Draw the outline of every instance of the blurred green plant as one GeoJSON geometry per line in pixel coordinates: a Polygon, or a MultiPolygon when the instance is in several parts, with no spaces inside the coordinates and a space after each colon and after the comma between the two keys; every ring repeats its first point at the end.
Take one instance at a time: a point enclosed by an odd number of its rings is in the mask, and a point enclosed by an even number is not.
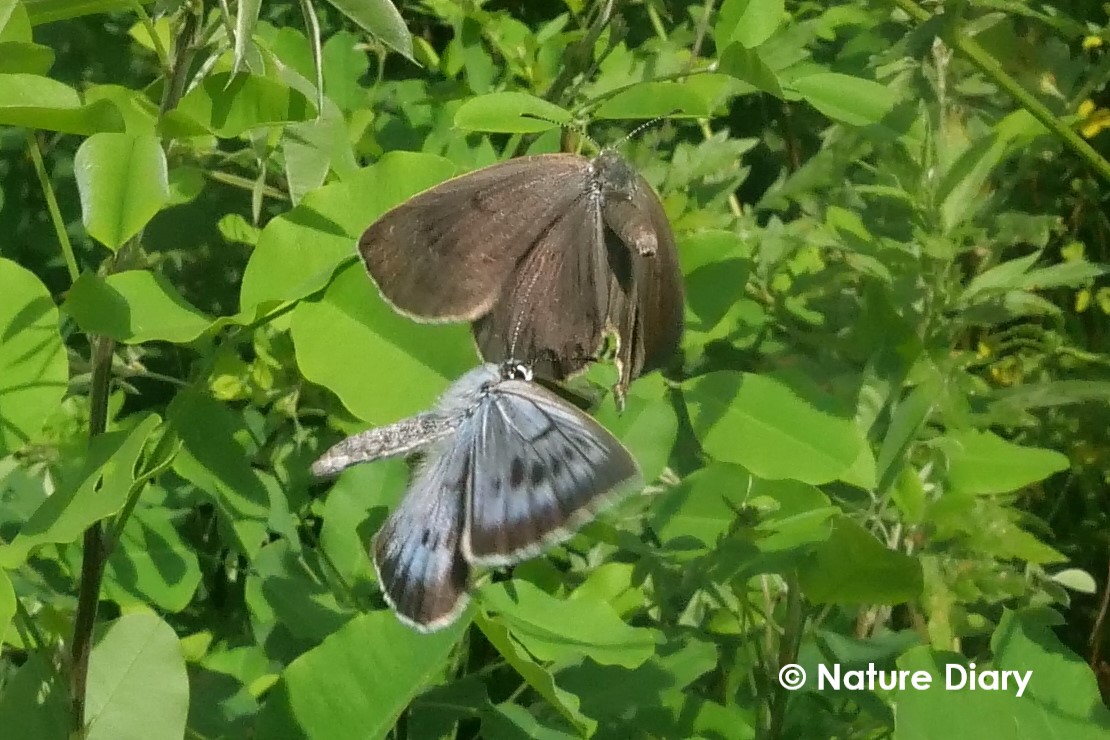
{"type": "MultiPolygon", "coordinates": [[[[819,3],[776,0],[495,2],[344,0],[329,4],[0,0],[0,499],[0,725],[14,737],[161,738],[567,737],[979,737],[1005,723],[1017,737],[1106,737],[1110,678],[1110,544],[1107,327],[1110,322],[1106,16],[1094,3],[819,3]],[[652,485],[546,556],[484,579],[460,624],[426,637],[400,626],[382,602],[364,546],[404,488],[407,467],[398,461],[350,469],[330,487],[309,480],[308,464],[339,436],[422,409],[477,359],[465,326],[417,325],[393,313],[353,261],[353,240],[387,208],[452,175],[520,153],[559,150],[564,136],[557,121],[621,148],[659,192],[678,237],[688,296],[682,363],[634,383],[622,415],[605,398],[594,411],[635,453],[652,485]],[[942,672],[945,663],[1034,671],[1026,695],[782,687],[777,672],[786,663],[942,672]],[[667,119],[624,141],[637,120],[667,119]]],[[[612,368],[596,368],[575,386],[600,399],[612,368]]]]}

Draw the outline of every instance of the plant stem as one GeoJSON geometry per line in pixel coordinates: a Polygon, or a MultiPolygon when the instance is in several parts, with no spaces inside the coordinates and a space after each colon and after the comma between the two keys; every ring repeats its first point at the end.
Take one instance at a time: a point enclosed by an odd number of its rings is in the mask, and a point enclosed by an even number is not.
{"type": "Polygon", "coordinates": [[[53,226],[61,247],[71,281],[76,281],[80,274],[71,243],[69,239],[56,197],[48,176],[37,139],[32,131],[27,131],[26,136],[28,149],[45,197],[53,226]]]}
{"type": "Polygon", "coordinates": [[[315,75],[317,115],[317,120],[322,119],[324,112],[324,77],[320,25],[313,4],[310,0],[300,0],[301,8],[309,38],[315,75]]]}
{"type": "Polygon", "coordinates": [[[582,69],[581,62],[589,60],[592,56],[593,47],[609,20],[614,9],[617,4],[616,0],[601,0],[604,4],[600,6],[599,13],[581,40],[565,56],[573,62],[565,65],[543,96],[545,100],[558,104],[564,93],[575,77],[582,69]]]}
{"type": "Polygon", "coordinates": [[[170,69],[170,61],[169,56],[157,33],[154,23],[139,0],[131,0],[130,7],[136,14],[144,28],[149,35],[156,54],[159,60],[160,71],[167,77],[170,69]]]}
{"type": "MultiPolygon", "coordinates": [[[[804,624],[804,616],[800,585],[796,574],[791,574],[786,580],[787,602],[783,633],[780,639],[777,665],[773,667],[775,674],[784,666],[796,662],[804,624]]],[[[782,684],[777,675],[769,675],[770,682],[773,687],[768,732],[768,738],[782,738],[786,707],[790,694],[782,684]]]]}
{"type": "Polygon", "coordinates": [[[1091,633],[1090,641],[1091,645],[1090,662],[1092,669],[1098,670],[1101,662],[1101,650],[1105,620],[1110,609],[1110,559],[1108,559],[1108,567],[1106,580],[1103,586],[1103,592],[1098,611],[1091,633]]]}
{"type": "MultiPolygon", "coordinates": [[[[1051,110],[1010,76],[990,54],[972,38],[954,31],[947,41],[956,48],[984,74],[1005,91],[1041,123],[1060,138],[1101,176],[1110,182],[1110,162],[1104,158],[1066,123],[1053,114],[1051,110]]],[[[932,19],[934,15],[912,0],[892,0],[895,4],[916,21],[925,22],[932,19]]]]}
{"type": "MultiPolygon", "coordinates": [[[[99,521],[84,531],[81,572],[71,651],[72,664],[70,674],[72,737],[84,738],[85,711],[88,665],[92,647],[92,635],[97,613],[100,587],[106,562],[106,554],[103,547],[103,529],[99,521]]],[[[91,441],[106,430],[114,341],[106,336],[90,337],[92,347],[89,436],[91,441]]]]}

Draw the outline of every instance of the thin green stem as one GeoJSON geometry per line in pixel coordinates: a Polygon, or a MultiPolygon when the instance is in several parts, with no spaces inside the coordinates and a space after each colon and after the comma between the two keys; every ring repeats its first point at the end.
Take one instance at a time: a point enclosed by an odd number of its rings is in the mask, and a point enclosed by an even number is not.
{"type": "Polygon", "coordinates": [[[698,21],[695,33],[695,39],[691,47],[690,57],[686,65],[687,72],[693,67],[700,53],[701,47],[708,32],[710,20],[715,10],[714,5],[716,0],[706,0],[701,16],[698,21]]]}
{"type": "Polygon", "coordinates": [[[655,5],[647,3],[646,8],[650,22],[657,36],[662,40],[666,40],[668,37],[666,29],[656,9],[655,5]]]}
{"type": "MultiPolygon", "coordinates": [[[[237,175],[216,170],[205,170],[205,174],[209,179],[234,187],[240,188],[253,193],[258,189],[257,182],[237,175]]],[[[269,185],[262,185],[261,190],[262,194],[273,199],[288,202],[289,198],[287,194],[269,185]]]]}
{"type": "MultiPolygon", "coordinates": [[[[1106,180],[1110,182],[1110,163],[1065,122],[1053,114],[1051,110],[1007,73],[998,62],[972,38],[953,32],[947,40],[983,73],[1005,91],[1041,123],[1060,138],[1106,180]]],[[[912,0],[892,0],[895,4],[916,21],[925,22],[933,18],[933,14],[923,8],[912,0]]]]}
{"type": "Polygon", "coordinates": [[[235,47],[238,43],[236,23],[232,16],[227,0],[220,0],[217,2],[220,12],[220,17],[228,37],[235,47]]]}
{"type": "Polygon", "coordinates": [[[313,60],[315,76],[314,80],[316,89],[317,119],[322,118],[324,110],[324,80],[320,25],[313,4],[310,0],[300,0],[301,9],[309,36],[310,46],[313,60]]]}
{"type": "MultiPolygon", "coordinates": [[[[15,623],[22,634],[24,631],[29,634],[34,645],[35,650],[40,650],[48,644],[42,633],[39,630],[34,620],[18,596],[16,596],[16,616],[15,623]]],[[[27,638],[23,637],[24,644],[28,642],[27,638]]]]}
{"type": "Polygon", "coordinates": [[[154,23],[139,0],[131,0],[130,4],[132,9],[138,17],[141,23],[149,35],[159,60],[159,65],[163,75],[168,76],[171,69],[170,57],[157,32],[154,23]]]}
{"type": "Polygon", "coordinates": [[[80,274],[71,243],[69,239],[56,197],[48,176],[37,139],[32,131],[27,131],[26,136],[29,152],[47,203],[47,208],[65,260],[71,281],[76,281],[80,274]]]}
{"type": "MultiPolygon", "coordinates": [[[[742,216],[742,208],[734,189],[728,196],[728,202],[730,210],[734,217],[738,219],[742,216]]],[[[709,141],[714,135],[707,118],[698,118],[699,127],[703,135],[704,141],[709,141]]]]}

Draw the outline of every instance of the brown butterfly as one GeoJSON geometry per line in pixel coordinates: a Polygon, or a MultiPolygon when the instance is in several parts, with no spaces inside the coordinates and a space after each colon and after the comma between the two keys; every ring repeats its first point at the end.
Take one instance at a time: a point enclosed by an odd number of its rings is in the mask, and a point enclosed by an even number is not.
{"type": "Polygon", "coordinates": [[[383,215],[364,232],[357,248],[368,271],[386,299],[399,311],[420,321],[470,321],[483,358],[494,363],[514,358],[529,363],[540,376],[559,381],[578,372],[597,357],[607,335],[617,336],[616,360],[621,374],[616,390],[620,399],[632,378],[663,365],[677,349],[683,329],[683,287],[674,238],[662,205],[649,184],[616,152],[606,149],[592,159],[576,154],[547,154],[515,158],[451,179],[417,195],[383,215]]]}

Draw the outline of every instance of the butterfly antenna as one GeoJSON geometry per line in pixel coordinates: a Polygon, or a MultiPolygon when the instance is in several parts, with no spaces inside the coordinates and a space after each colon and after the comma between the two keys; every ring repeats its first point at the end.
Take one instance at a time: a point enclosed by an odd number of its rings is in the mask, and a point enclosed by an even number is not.
{"type": "Polygon", "coordinates": [[[602,148],[595,139],[591,137],[585,127],[577,122],[571,121],[562,122],[536,114],[530,113],[522,113],[521,117],[545,121],[559,126],[565,130],[569,130],[579,135],[592,145],[596,151],[600,151],[602,148]]]}
{"type": "Polygon", "coordinates": [[[663,115],[658,116],[643,123],[637,126],[630,132],[611,147],[615,149],[624,143],[636,137],[644,131],[656,125],[677,113],[682,112],[682,109],[676,108],[663,115]]]}

